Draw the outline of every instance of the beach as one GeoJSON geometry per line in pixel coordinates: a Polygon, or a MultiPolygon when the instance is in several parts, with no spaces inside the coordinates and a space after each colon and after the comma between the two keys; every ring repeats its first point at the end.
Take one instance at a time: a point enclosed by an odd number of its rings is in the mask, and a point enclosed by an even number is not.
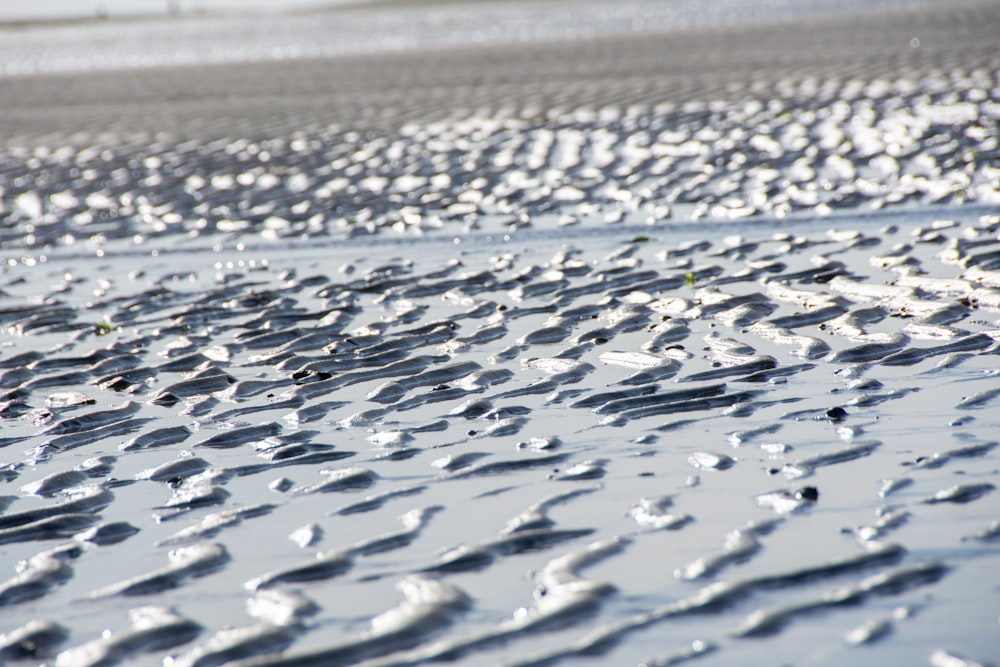
{"type": "Polygon", "coordinates": [[[675,665],[995,664],[1000,651],[997,566],[1000,291],[999,11],[994,3],[739,3],[509,2],[389,3],[270,16],[223,15],[6,25],[0,47],[0,245],[5,268],[0,276],[0,660],[11,664],[274,665],[675,665]]]}

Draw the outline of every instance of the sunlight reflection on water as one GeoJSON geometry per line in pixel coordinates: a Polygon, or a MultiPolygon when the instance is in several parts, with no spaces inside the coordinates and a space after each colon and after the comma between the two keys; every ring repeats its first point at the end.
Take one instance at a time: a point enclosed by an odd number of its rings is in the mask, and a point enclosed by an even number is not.
{"type": "Polygon", "coordinates": [[[366,0],[85,0],[38,0],[32,3],[0,3],[0,20],[27,20],[65,18],[83,18],[100,16],[153,15],[180,13],[251,11],[281,12],[291,10],[345,4],[356,4],[366,0]]]}

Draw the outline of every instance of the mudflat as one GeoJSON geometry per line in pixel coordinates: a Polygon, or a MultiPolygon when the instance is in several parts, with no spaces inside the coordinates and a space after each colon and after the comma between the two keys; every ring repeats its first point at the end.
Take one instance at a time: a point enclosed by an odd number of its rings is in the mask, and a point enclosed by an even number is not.
{"type": "Polygon", "coordinates": [[[997,358],[1000,307],[999,12],[992,2],[948,7],[894,1],[832,10],[817,2],[761,9],[748,3],[581,3],[575,13],[555,2],[377,5],[280,17],[216,17],[4,28],[0,137],[3,273],[0,277],[0,607],[0,659],[16,664],[312,665],[547,664],[987,664],[997,656],[997,358]]]}

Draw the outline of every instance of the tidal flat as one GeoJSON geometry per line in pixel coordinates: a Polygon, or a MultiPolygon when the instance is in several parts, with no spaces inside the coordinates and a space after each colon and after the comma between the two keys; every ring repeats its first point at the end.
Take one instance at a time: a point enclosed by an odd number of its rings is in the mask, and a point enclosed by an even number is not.
{"type": "Polygon", "coordinates": [[[272,37],[250,19],[223,17],[133,23],[150,40],[148,61],[114,60],[136,45],[102,45],[108,58],[53,59],[23,46],[66,31],[85,42],[108,24],[21,27],[6,48],[0,136],[0,291],[0,660],[13,664],[274,665],[674,665],[992,664],[1000,652],[997,566],[1000,292],[998,9],[988,2],[945,9],[905,1],[831,11],[819,2],[765,14],[737,2],[713,4],[683,26],[659,3],[590,4],[568,19],[548,3],[347,8],[313,15],[299,52],[267,50],[304,19],[275,17],[272,37]],[[398,32],[396,46],[321,53],[308,47],[352,24],[398,32]],[[168,36],[185,44],[239,28],[253,37],[240,52],[228,41],[191,63],[162,58],[168,36]],[[471,28],[495,23],[474,46],[471,28]],[[416,39],[455,33],[445,44],[416,39]]]}

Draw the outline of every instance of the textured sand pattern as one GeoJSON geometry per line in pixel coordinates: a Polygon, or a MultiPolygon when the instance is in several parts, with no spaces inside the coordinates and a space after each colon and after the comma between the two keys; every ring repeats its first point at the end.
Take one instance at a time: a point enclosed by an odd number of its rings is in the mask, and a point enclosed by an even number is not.
{"type": "Polygon", "coordinates": [[[998,653],[997,579],[1000,286],[997,144],[997,10],[987,4],[970,10],[823,17],[795,32],[757,26],[664,35],[369,57],[158,70],[160,89],[144,88],[136,71],[5,79],[2,182],[4,271],[0,281],[0,660],[18,664],[282,665],[551,664],[988,664],[998,653]],[[917,27],[922,41],[897,60],[876,57],[917,27]],[[31,100],[76,94],[76,102],[35,112],[31,100]],[[356,95],[330,92],[355,75],[356,95]],[[99,133],[109,107],[122,112],[99,133]]]}
{"type": "Polygon", "coordinates": [[[7,146],[0,152],[6,220],[0,239],[9,248],[85,240],[188,235],[238,234],[241,242],[363,233],[392,228],[393,235],[584,224],[827,214],[832,211],[910,205],[979,203],[1000,206],[1000,146],[997,135],[1000,58],[993,37],[1000,15],[991,5],[976,10],[838,17],[812,23],[701,32],[531,44],[517,50],[493,45],[478,51],[433,50],[411,54],[181,68],[6,79],[2,108],[7,146]]]}
{"type": "MultiPolygon", "coordinates": [[[[3,361],[5,477],[12,493],[0,532],[9,561],[28,559],[0,588],[8,619],[25,613],[60,625],[37,650],[55,652],[58,640],[84,641],[96,611],[117,634],[59,655],[59,664],[89,664],[97,656],[179,650],[186,664],[220,664],[224,658],[293,648],[291,664],[352,664],[364,658],[402,665],[451,655],[530,662],[595,652],[614,663],[685,645],[742,657],[741,636],[773,635],[821,617],[838,631],[814,637],[826,659],[845,659],[841,635],[857,625],[847,644],[871,643],[927,614],[926,589],[992,561],[996,416],[996,314],[1000,308],[995,218],[972,224],[929,225],[916,235],[883,228],[821,234],[814,226],[689,243],[644,236],[616,248],[600,236],[561,247],[474,244],[452,262],[436,244],[397,246],[416,258],[327,272],[327,257],[361,250],[276,253],[271,262],[194,257],[185,272],[171,270],[177,256],[76,259],[77,276],[63,276],[56,259],[17,271],[29,280],[7,282],[8,295],[36,298],[40,305],[2,311],[14,344],[3,361]],[[118,600],[171,605],[117,625],[118,600]],[[703,625],[660,628],[670,619],[706,615],[703,625]],[[404,596],[398,607],[392,607],[384,587],[398,580],[404,596]],[[236,609],[248,596],[259,625],[236,609]],[[657,651],[648,632],[671,639],[657,651]],[[823,548],[795,544],[807,533],[823,548]],[[608,561],[595,578],[584,568],[608,561]]],[[[950,594],[972,621],[980,612],[959,586],[950,594]]]]}

